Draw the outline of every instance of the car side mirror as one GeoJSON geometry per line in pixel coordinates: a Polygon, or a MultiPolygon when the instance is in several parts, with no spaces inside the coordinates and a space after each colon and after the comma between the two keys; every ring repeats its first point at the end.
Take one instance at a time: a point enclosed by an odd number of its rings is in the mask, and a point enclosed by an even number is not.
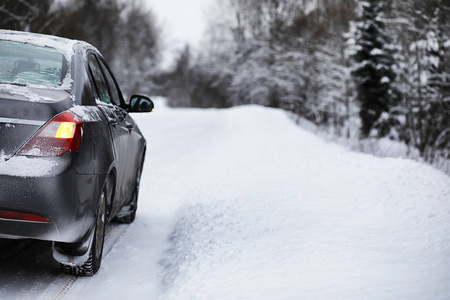
{"type": "Polygon", "coordinates": [[[128,112],[149,112],[153,111],[154,107],[154,103],[153,102],[149,97],[138,95],[133,95],[130,99],[128,110],[128,112]]]}

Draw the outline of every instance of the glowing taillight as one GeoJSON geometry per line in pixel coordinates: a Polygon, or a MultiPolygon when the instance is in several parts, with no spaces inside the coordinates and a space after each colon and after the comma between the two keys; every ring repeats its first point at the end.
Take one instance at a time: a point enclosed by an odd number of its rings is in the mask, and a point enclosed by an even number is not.
{"type": "Polygon", "coordinates": [[[33,138],[27,142],[23,148],[18,153],[18,155],[39,156],[60,156],[67,152],[75,152],[79,150],[81,143],[83,132],[83,123],[80,118],[68,111],[66,111],[57,115],[40,130],[36,134],[33,138]]]}
{"type": "Polygon", "coordinates": [[[57,132],[55,136],[57,138],[68,139],[73,138],[76,128],[76,124],[72,122],[61,122],[57,132]]]}
{"type": "Polygon", "coordinates": [[[4,219],[13,220],[17,220],[35,222],[39,222],[48,223],[51,221],[46,218],[38,215],[27,213],[11,211],[0,210],[0,218],[4,219]]]}

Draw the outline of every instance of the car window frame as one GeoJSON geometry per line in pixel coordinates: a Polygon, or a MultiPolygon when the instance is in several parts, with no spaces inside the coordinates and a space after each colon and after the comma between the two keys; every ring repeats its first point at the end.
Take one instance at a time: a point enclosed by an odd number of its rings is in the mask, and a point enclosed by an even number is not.
{"type": "Polygon", "coordinates": [[[113,100],[110,93],[109,87],[104,75],[101,67],[98,61],[95,53],[91,52],[90,51],[87,55],[87,65],[88,71],[91,77],[91,83],[93,86],[94,94],[94,98],[95,96],[96,100],[107,105],[117,105],[111,100],[113,100]],[[105,90],[109,98],[109,101],[104,101],[107,100],[103,98],[99,87],[99,83],[98,80],[102,81],[102,85],[104,85],[106,89],[105,90]],[[99,72],[94,72],[93,68],[92,67],[91,63],[97,65],[99,72]],[[101,76],[100,78],[97,76],[101,76]]]}
{"type": "Polygon", "coordinates": [[[124,101],[123,95],[117,82],[114,76],[105,60],[101,57],[97,55],[97,59],[104,76],[107,85],[110,93],[111,98],[114,100],[113,93],[114,95],[113,88],[115,91],[116,96],[117,94],[118,99],[116,99],[116,102],[118,102],[114,104],[120,107],[123,107],[125,102],[124,101]]]}

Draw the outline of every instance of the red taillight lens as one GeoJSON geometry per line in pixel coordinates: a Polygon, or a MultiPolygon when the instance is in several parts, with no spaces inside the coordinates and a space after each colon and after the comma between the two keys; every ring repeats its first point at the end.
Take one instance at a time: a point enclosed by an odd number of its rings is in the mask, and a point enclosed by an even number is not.
{"type": "Polygon", "coordinates": [[[18,220],[36,222],[41,222],[48,223],[51,221],[46,218],[38,215],[27,213],[26,213],[11,211],[0,210],[0,218],[5,219],[14,220],[18,220]]]}
{"type": "Polygon", "coordinates": [[[42,128],[18,153],[18,155],[41,156],[60,156],[67,152],[75,152],[79,150],[81,143],[83,132],[83,121],[71,112],[66,111],[57,115],[42,128]]]}

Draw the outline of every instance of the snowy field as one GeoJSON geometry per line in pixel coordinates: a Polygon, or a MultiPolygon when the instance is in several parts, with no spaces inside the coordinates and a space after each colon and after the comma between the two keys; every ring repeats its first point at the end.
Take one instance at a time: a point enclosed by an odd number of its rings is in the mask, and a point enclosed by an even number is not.
{"type": "MultiPolygon", "coordinates": [[[[110,252],[106,255],[99,273],[91,278],[79,278],[63,298],[68,299],[231,299],[346,299],[450,299],[450,178],[431,168],[408,160],[381,158],[350,152],[336,145],[324,141],[295,125],[282,111],[255,106],[246,106],[223,110],[169,109],[160,105],[153,114],[134,115],[147,139],[148,149],[136,221],[124,230],[110,252]]],[[[48,298],[48,291],[40,298],[48,298]]]]}

